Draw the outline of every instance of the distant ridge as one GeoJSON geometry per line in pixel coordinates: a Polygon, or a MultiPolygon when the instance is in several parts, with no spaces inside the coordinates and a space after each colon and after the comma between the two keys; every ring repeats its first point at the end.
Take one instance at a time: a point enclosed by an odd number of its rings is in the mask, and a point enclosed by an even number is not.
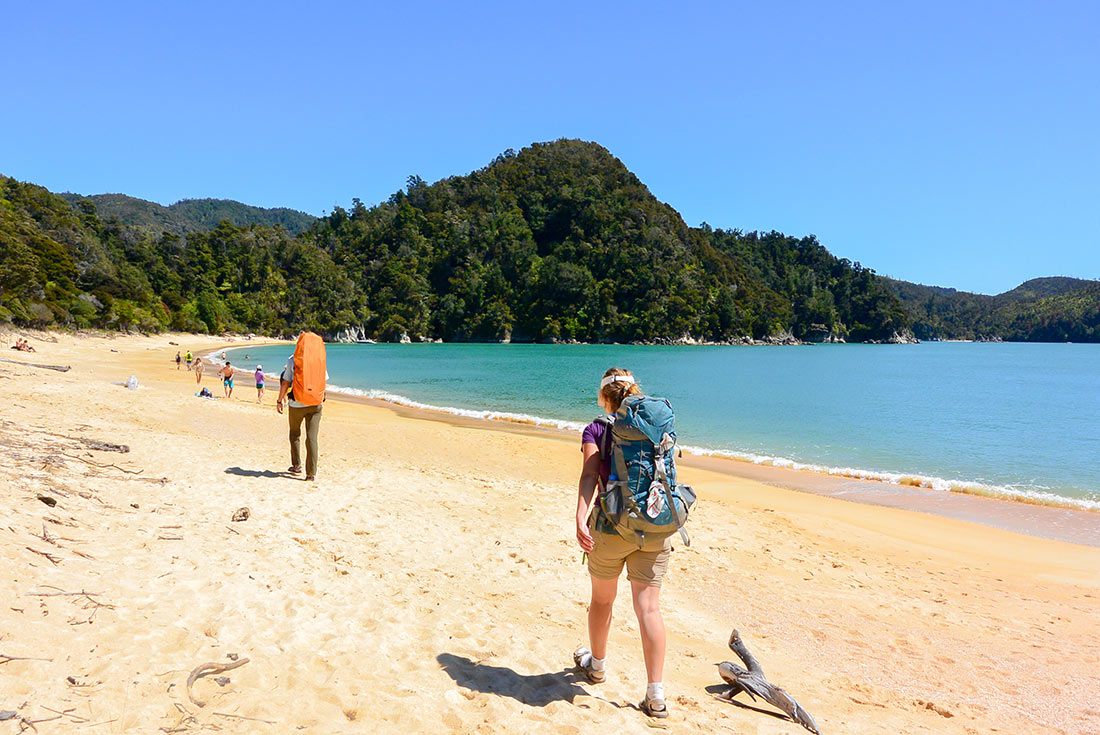
{"type": "Polygon", "coordinates": [[[934,286],[929,286],[883,277],[882,281],[898,296],[913,319],[912,330],[919,339],[959,339],[1064,342],[1100,342],[1100,281],[1057,276],[1031,279],[1011,290],[993,296],[934,286]]]}
{"type": "Polygon", "coordinates": [[[295,236],[310,228],[317,218],[306,213],[287,208],[264,208],[247,205],[233,200],[211,199],[185,199],[166,207],[158,203],[121,194],[100,194],[87,196],[67,192],[59,195],[74,204],[86,199],[94,203],[99,217],[104,220],[118,219],[119,223],[157,233],[165,231],[181,235],[212,230],[223,220],[240,227],[247,227],[254,224],[269,226],[281,226],[295,236]]]}
{"type": "Polygon", "coordinates": [[[998,295],[994,298],[1002,302],[1031,300],[1057,296],[1096,284],[1096,281],[1060,276],[1031,279],[1011,290],[998,295]]]}

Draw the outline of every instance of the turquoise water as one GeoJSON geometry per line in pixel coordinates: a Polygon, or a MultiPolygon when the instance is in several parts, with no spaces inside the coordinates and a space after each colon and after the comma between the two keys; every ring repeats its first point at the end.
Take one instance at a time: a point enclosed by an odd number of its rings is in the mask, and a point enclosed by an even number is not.
{"type": "MultiPolygon", "coordinates": [[[[1100,508],[1100,345],[1044,344],[926,343],[918,345],[819,345],[804,347],[661,347],[602,345],[489,345],[433,344],[328,345],[328,363],[332,388],[408,404],[441,408],[460,414],[512,418],[577,429],[600,413],[594,400],[600,376],[611,365],[632,369],[648,393],[668,397],[676,409],[680,444],[701,452],[730,455],[759,462],[957,490],[1002,492],[1045,499],[1066,499],[1085,507],[1100,508]]],[[[284,347],[240,348],[230,356],[250,370],[258,360],[276,375],[291,351],[284,347]]]]}

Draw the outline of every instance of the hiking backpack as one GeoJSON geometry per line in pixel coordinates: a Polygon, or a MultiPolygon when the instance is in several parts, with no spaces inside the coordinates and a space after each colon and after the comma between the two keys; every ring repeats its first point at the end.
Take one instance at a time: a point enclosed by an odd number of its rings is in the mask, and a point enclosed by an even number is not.
{"type": "Polygon", "coordinates": [[[642,546],[647,534],[667,534],[678,530],[686,546],[691,544],[685,527],[688,514],[697,497],[691,487],[677,482],[674,458],[676,439],[673,410],[666,399],[636,395],[625,398],[614,416],[597,419],[607,425],[601,455],[611,457],[609,479],[600,493],[600,506],[604,515],[619,535],[642,546]]]}
{"type": "Polygon", "coordinates": [[[326,377],[326,354],[324,342],[320,336],[311,332],[304,332],[298,338],[294,353],[294,371],[291,391],[294,401],[309,406],[319,406],[325,399],[326,377]]]}

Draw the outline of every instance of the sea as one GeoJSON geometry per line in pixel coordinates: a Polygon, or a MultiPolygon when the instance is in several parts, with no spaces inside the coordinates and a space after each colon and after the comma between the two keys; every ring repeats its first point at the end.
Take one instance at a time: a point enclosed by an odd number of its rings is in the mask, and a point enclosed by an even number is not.
{"type": "MultiPolygon", "coordinates": [[[[595,400],[601,375],[612,365],[632,370],[646,393],[669,398],[675,410],[679,442],[688,452],[944,491],[1008,497],[1039,503],[1100,510],[1100,345],[928,342],[910,345],[691,346],[476,344],[329,344],[327,349],[330,390],[465,416],[520,422],[577,431],[601,413],[595,400]]],[[[286,346],[245,347],[228,351],[234,365],[252,371],[258,363],[275,378],[292,351],[286,346]]]]}

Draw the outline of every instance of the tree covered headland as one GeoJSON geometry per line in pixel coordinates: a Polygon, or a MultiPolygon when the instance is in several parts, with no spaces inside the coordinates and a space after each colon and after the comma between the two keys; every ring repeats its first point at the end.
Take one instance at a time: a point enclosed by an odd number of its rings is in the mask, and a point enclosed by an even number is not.
{"type": "Polygon", "coordinates": [[[887,286],[900,297],[913,317],[912,331],[921,339],[965,339],[1052,342],[1100,342],[1100,282],[1066,277],[1050,277],[1030,280],[1007,292],[993,296],[927,286],[889,279],[883,279],[887,286]]]}
{"type": "Polygon", "coordinates": [[[920,315],[909,300],[871,270],[832,255],[814,238],[687,226],[675,210],[657,200],[621,162],[595,143],[563,140],[504,153],[480,171],[428,184],[416,177],[386,201],[370,208],[356,199],[349,210],[339,207],[300,233],[259,221],[255,208],[231,207],[239,219],[196,232],[174,232],[125,216],[132,207],[101,214],[92,198],[68,201],[40,187],[0,176],[0,320],[25,325],[290,334],[304,327],[330,335],[348,334],[379,339],[644,341],[784,338],[880,341],[905,332],[920,315]]]}

